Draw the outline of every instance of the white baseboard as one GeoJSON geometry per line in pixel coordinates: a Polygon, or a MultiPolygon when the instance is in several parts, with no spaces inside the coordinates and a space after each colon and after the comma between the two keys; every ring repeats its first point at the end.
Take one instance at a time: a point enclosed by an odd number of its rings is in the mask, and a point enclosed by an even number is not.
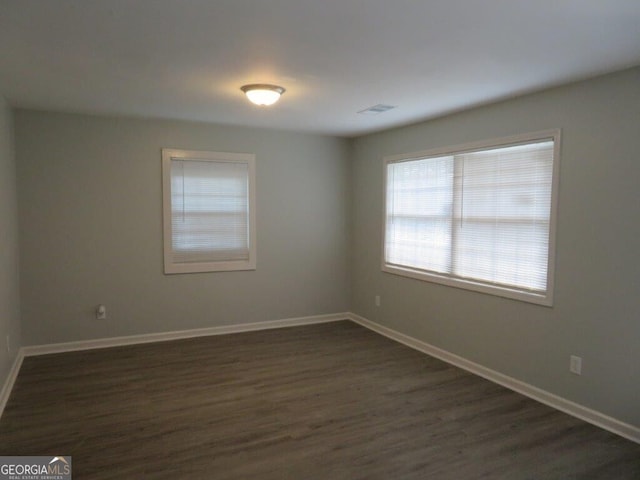
{"type": "Polygon", "coordinates": [[[253,331],[325,323],[350,319],[350,313],[339,313],[277,320],[224,326],[220,326],[178,331],[126,336],[52,344],[23,347],[24,356],[32,356],[112,347],[184,339],[198,337],[220,335],[253,331]]]}
{"type": "Polygon", "coordinates": [[[0,392],[0,417],[1,417],[10,395],[22,364],[24,353],[21,347],[18,352],[11,368],[2,388],[0,392]]]}
{"type": "Polygon", "coordinates": [[[640,428],[626,423],[521,381],[424,342],[371,321],[356,314],[351,313],[349,319],[373,331],[421,352],[429,355],[470,372],[568,414],[640,444],[640,428]]]}

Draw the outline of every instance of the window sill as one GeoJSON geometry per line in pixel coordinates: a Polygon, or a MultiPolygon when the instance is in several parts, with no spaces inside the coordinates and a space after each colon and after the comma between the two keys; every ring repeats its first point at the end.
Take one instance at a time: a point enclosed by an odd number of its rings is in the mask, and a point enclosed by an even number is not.
{"type": "Polygon", "coordinates": [[[430,272],[394,265],[382,263],[382,271],[396,275],[447,286],[506,298],[549,307],[553,307],[553,300],[550,289],[545,293],[526,291],[499,285],[488,284],[466,279],[449,277],[430,272]]]}

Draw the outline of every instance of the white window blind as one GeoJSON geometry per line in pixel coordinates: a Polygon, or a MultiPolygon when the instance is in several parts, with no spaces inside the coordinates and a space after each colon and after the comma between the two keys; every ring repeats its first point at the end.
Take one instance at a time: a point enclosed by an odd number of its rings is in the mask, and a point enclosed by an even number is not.
{"type": "Polygon", "coordinates": [[[550,276],[554,186],[556,136],[539,138],[534,135],[531,139],[504,145],[449,151],[431,156],[393,159],[386,162],[386,211],[383,270],[448,284],[546,304],[550,302],[550,276]]]}
{"type": "Polygon", "coordinates": [[[234,270],[255,268],[255,250],[252,220],[252,186],[253,156],[242,154],[223,154],[211,152],[176,151],[164,149],[163,154],[165,182],[165,272],[170,273],[183,273],[201,271],[234,270]]]}

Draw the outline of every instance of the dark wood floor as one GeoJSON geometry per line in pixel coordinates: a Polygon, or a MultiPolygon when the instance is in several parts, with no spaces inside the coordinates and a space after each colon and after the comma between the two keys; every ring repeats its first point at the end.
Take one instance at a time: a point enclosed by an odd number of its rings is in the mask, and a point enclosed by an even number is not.
{"type": "Polygon", "coordinates": [[[0,455],[72,455],[74,479],[333,479],[436,479],[468,480],[475,479],[640,479],[640,446],[347,322],[317,325],[26,358],[0,423],[0,455]]]}

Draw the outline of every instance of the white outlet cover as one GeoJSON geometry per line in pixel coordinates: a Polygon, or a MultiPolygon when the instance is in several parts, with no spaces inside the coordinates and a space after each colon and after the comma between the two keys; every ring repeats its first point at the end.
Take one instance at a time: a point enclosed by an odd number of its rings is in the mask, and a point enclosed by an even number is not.
{"type": "Polygon", "coordinates": [[[570,355],[570,372],[575,374],[577,375],[581,375],[582,365],[582,358],[577,356],[572,355],[571,357],[570,355]]]}

